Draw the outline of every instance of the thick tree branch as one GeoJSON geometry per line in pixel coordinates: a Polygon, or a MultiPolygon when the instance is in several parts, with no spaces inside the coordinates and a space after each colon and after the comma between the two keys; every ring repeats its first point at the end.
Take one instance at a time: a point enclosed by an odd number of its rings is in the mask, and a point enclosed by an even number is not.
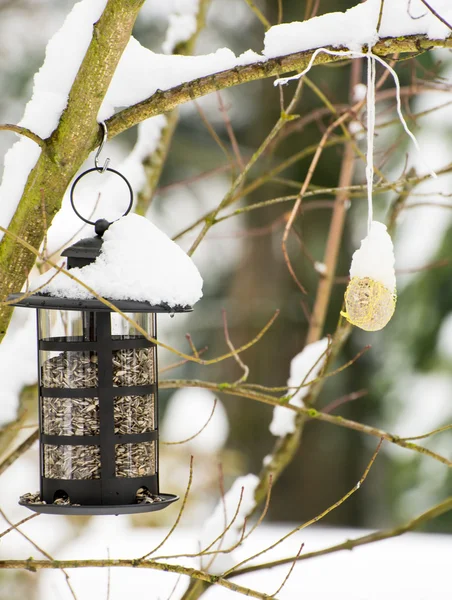
{"type": "MultiPolygon", "coordinates": [[[[40,247],[45,234],[61,204],[62,198],[73,176],[91,151],[99,144],[101,136],[97,121],[98,111],[122,53],[129,40],[134,22],[144,0],[131,0],[127,3],[117,0],[109,0],[103,14],[94,27],[94,34],[69,96],[68,103],[57,128],[45,144],[39,160],[29,176],[22,198],[9,227],[12,232],[36,248],[40,247]],[[45,189],[45,214],[41,209],[45,189]]],[[[121,111],[107,121],[110,138],[150,117],[170,111],[179,105],[217,90],[252,81],[298,70],[306,66],[315,49],[228,70],[197,79],[165,91],[157,91],[151,98],[121,111]]],[[[0,244],[0,299],[21,288],[34,262],[34,256],[15,242],[5,237],[0,244]]],[[[421,35],[382,39],[372,48],[376,55],[385,56],[397,53],[418,53],[434,47],[452,47],[452,37],[442,40],[430,40],[421,35]]],[[[6,332],[11,314],[11,308],[3,305],[0,309],[0,342],[6,332]]],[[[340,60],[340,58],[322,54],[317,57],[317,64],[325,64],[340,60]]]]}
{"type": "MultiPolygon", "coordinates": [[[[164,113],[182,104],[216,91],[253,81],[304,69],[308,64],[315,50],[314,49],[271,59],[265,61],[237,67],[217,73],[205,76],[164,91],[159,90],[149,98],[117,113],[107,121],[111,138],[147,118],[164,113]]],[[[382,57],[402,53],[418,53],[437,47],[452,48],[452,36],[443,40],[431,40],[422,35],[415,35],[396,38],[383,38],[372,49],[375,54],[382,57]]],[[[341,61],[344,57],[321,54],[316,58],[316,65],[341,61]]],[[[333,48],[328,46],[325,48],[338,51],[347,50],[347,48],[333,48]]]]}
{"type": "MultiPolygon", "coordinates": [[[[89,153],[100,142],[100,130],[97,121],[97,114],[121,56],[129,40],[134,23],[144,0],[130,0],[126,3],[121,0],[108,0],[105,10],[94,27],[92,39],[70,92],[67,106],[54,133],[46,140],[40,156],[28,178],[22,198],[8,229],[35,248],[39,248],[46,232],[61,204],[62,197],[72,178],[89,153]],[[45,211],[42,211],[43,195],[45,202],[45,211]]],[[[4,298],[11,292],[20,290],[35,260],[35,256],[10,237],[5,236],[0,244],[0,299],[4,298]]],[[[11,308],[3,305],[0,309],[0,341],[5,334],[11,315],[11,308]]]]}

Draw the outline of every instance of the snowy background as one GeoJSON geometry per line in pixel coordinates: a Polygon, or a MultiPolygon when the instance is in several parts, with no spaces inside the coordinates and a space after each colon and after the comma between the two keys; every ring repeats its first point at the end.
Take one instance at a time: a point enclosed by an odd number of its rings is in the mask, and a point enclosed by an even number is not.
{"type": "MultiPolygon", "coordinates": [[[[386,330],[373,335],[355,331],[337,362],[343,364],[369,343],[373,348],[352,367],[329,381],[321,397],[321,406],[365,387],[367,395],[340,408],[336,413],[405,436],[415,436],[452,422],[452,288],[449,265],[416,273],[412,270],[451,257],[450,174],[418,185],[407,204],[423,204],[401,213],[394,236],[398,297],[397,311],[386,330]]],[[[221,309],[226,307],[231,336],[237,346],[252,338],[278,307],[282,315],[260,345],[244,354],[252,382],[278,386],[299,384],[326,349],[326,339],[300,355],[307,327],[298,292],[283,263],[280,246],[285,205],[223,221],[214,227],[193,257],[204,281],[203,296],[192,314],[159,319],[159,338],[189,352],[183,335],[189,330],[198,348],[208,345],[210,357],[225,352],[221,309]]],[[[263,27],[243,0],[213,1],[195,54],[211,56],[190,64],[172,61],[171,50],[193,27],[194,0],[172,0],[161,4],[150,0],[143,6],[125,62],[104,104],[102,117],[154,90],[200,74],[254,61],[257,53],[269,57],[327,42],[307,35],[306,25],[291,24],[264,36],[263,27]],[[157,58],[144,48],[167,55],[157,58]],[[141,80],[141,89],[129,84],[141,80]]],[[[199,437],[181,446],[161,446],[161,490],[183,495],[188,480],[190,453],[195,457],[192,489],[182,523],[160,554],[197,551],[199,541],[208,544],[222,528],[218,513],[218,466],[221,462],[232,513],[235,509],[241,484],[246,489],[232,544],[252,503],[255,478],[276,437],[293,430],[293,413],[220,394],[212,421],[199,437]]],[[[61,54],[57,35],[49,66],[33,84],[33,74],[42,66],[47,41],[58,31],[75,2],[71,0],[20,0],[0,3],[0,122],[19,122],[34,91],[23,122],[44,137],[54,128],[84,43],[88,43],[92,25],[85,20],[100,14],[105,0],[86,0],[69,27],[80,53],[61,54]]],[[[409,597],[416,600],[448,598],[448,567],[452,558],[452,516],[448,513],[429,524],[430,534],[414,534],[299,564],[278,598],[340,598],[363,599],[409,597]]],[[[269,559],[295,555],[303,541],[305,553],[362,535],[370,529],[394,526],[411,518],[452,493],[452,477],[446,466],[386,443],[362,489],[326,519],[327,526],[315,526],[297,534],[269,555],[269,559]]],[[[301,451],[275,487],[267,520],[232,557],[211,567],[219,572],[271,542],[336,501],[358,481],[376,445],[372,439],[325,424],[311,423],[306,430],[301,451]]],[[[181,119],[156,197],[146,217],[171,238],[219,203],[232,181],[223,149],[214,142],[204,123],[206,117],[224,144],[228,144],[227,128],[216,94],[181,107],[181,119]]],[[[424,174],[427,166],[439,170],[450,162],[452,57],[448,51],[434,51],[420,57],[419,77],[431,78],[437,60],[443,90],[424,93],[403,106],[423,152],[417,155],[396,122],[393,98],[377,106],[376,158],[390,181],[412,166],[424,174]],[[387,161],[386,152],[395,143],[399,148],[387,161]]],[[[160,513],[129,518],[61,518],[41,516],[24,525],[23,530],[45,550],[58,558],[133,557],[142,555],[162,540],[180,510],[178,504],[160,513]]],[[[21,396],[24,387],[36,384],[35,321],[32,311],[16,311],[0,352],[0,426],[15,418],[19,408],[28,410],[27,424],[36,422],[35,390],[21,396]]],[[[279,115],[279,91],[267,80],[221,92],[243,157],[250,158],[279,115]]],[[[205,390],[186,389],[172,393],[162,390],[162,441],[177,441],[194,435],[208,419],[216,396],[205,390]]],[[[103,152],[139,192],[145,180],[141,162],[155,147],[166,118],[156,117],[109,143],[103,152]]],[[[38,574],[0,571],[0,599],[53,600],[71,598],[62,574],[54,570],[38,574]]],[[[30,513],[16,504],[20,494],[38,489],[37,451],[35,446],[0,477],[0,507],[14,523],[30,513]]],[[[6,226],[37,152],[32,142],[23,139],[9,156],[0,194],[0,220],[6,226]]],[[[111,572],[110,600],[152,588],[152,598],[168,599],[178,578],[161,572],[117,570],[111,572]]],[[[328,41],[351,44],[359,42],[351,26],[366,40],[373,34],[366,17],[376,13],[380,2],[370,0],[349,16],[323,21],[328,41]]],[[[352,254],[365,234],[365,194],[352,197],[337,275],[347,275],[352,254]]],[[[253,173],[251,181],[320,138],[318,122],[292,133],[253,173]]],[[[298,224],[312,259],[321,264],[330,216],[329,210],[311,211],[298,224]]],[[[237,207],[294,192],[286,181],[303,181],[308,163],[301,160],[265,186],[249,192],[237,207]]],[[[349,67],[313,69],[310,76],[338,106],[347,102],[349,67]]],[[[94,569],[70,573],[78,600],[107,596],[108,572],[94,569]]],[[[234,382],[242,375],[235,362],[204,369],[188,364],[164,376],[234,382]]],[[[80,228],[66,199],[49,232],[48,251],[55,252],[80,228]]],[[[397,34],[423,31],[444,38],[449,29],[434,19],[414,20],[401,11],[397,19],[382,19],[383,31],[397,23],[397,34]]],[[[237,582],[269,593],[278,589],[288,570],[288,566],[240,578],[237,582]]],[[[15,532],[0,540],[0,558],[40,558],[38,551],[15,532]]],[[[323,188],[337,184],[341,154],[334,148],[326,151],[313,182],[323,188]]],[[[114,218],[124,199],[114,180],[105,181],[98,215],[114,218]]],[[[422,443],[437,452],[451,458],[452,432],[448,430],[422,443]]],[[[299,254],[298,265],[303,283],[312,292],[319,276],[306,256],[299,254]]],[[[283,0],[284,22],[303,20],[305,2],[283,0]]],[[[375,218],[384,222],[396,193],[392,191],[375,197],[375,218]]],[[[325,331],[334,331],[345,288],[337,285],[325,331]]],[[[319,13],[350,8],[353,2],[321,0],[319,13]]],[[[89,211],[99,191],[88,185],[81,196],[81,210],[89,211]]],[[[300,110],[304,114],[319,106],[316,96],[306,90],[300,110]]],[[[209,599],[232,598],[232,592],[215,587],[204,596],[209,599]]],[[[258,2],[273,23],[277,18],[276,2],[258,2]]],[[[5,155],[17,137],[2,131],[0,150],[5,155]]],[[[409,84],[412,74],[406,62],[397,68],[403,86],[409,84]]],[[[185,251],[195,239],[196,231],[177,239],[185,251]]],[[[431,3],[452,21],[447,1],[431,3]]],[[[160,366],[164,368],[176,360],[168,353],[160,352],[160,366]]],[[[421,1],[411,2],[412,15],[425,14],[421,1]]],[[[181,577],[172,597],[179,598],[188,581],[181,577]]],[[[184,559],[183,564],[200,567],[199,559],[184,559]]],[[[365,173],[358,170],[357,182],[363,183],[365,173]]],[[[301,403],[302,390],[291,402],[301,403]]]]}

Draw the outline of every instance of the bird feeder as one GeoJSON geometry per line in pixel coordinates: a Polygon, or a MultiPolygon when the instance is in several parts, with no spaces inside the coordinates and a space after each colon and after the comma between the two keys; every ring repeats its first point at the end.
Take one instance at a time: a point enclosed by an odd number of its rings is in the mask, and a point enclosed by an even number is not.
{"type": "MultiPolygon", "coordinates": [[[[159,481],[157,348],[154,341],[157,335],[156,317],[158,313],[188,312],[192,308],[188,306],[151,305],[147,302],[131,300],[112,300],[113,305],[125,316],[96,298],[83,299],[54,297],[42,292],[30,295],[14,294],[8,299],[17,307],[37,308],[39,401],[40,475],[40,493],[23,495],[19,503],[37,512],[56,514],[124,514],[160,510],[179,498],[174,495],[160,493],[159,481]]],[[[95,226],[96,236],[80,240],[62,253],[67,259],[67,268],[82,267],[94,262],[101,252],[103,233],[111,223],[102,219],[92,223],[78,213],[73,202],[73,192],[79,177],[71,190],[71,200],[75,211],[84,221],[95,226]]],[[[125,179],[130,191],[129,213],[132,203],[132,189],[121,173],[105,168],[125,179]]]]}

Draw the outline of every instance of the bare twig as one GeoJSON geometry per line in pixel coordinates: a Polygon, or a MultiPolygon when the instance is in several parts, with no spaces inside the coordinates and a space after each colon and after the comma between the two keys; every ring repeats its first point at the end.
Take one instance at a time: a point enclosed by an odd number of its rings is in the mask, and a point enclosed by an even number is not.
{"type": "Polygon", "coordinates": [[[186,505],[188,498],[192,482],[193,476],[193,455],[190,459],[189,474],[189,478],[187,486],[179,513],[174,523],[165,537],[155,548],[137,560],[142,561],[154,553],[163,546],[173,533],[177,527],[180,521],[186,505]]]}
{"type": "Polygon", "coordinates": [[[268,30],[271,26],[271,24],[262,12],[256,5],[253,0],[245,0],[246,3],[250,8],[259,20],[264,26],[268,30]]]}
{"type": "MultiPolygon", "coordinates": [[[[236,382],[237,384],[241,383],[246,382],[249,374],[249,368],[241,359],[236,353],[233,357],[239,366],[243,371],[242,377],[236,382]]],[[[227,316],[226,311],[223,307],[222,311],[223,321],[224,334],[227,345],[232,352],[235,352],[235,348],[230,339],[227,322],[227,316]]]]}
{"type": "Polygon", "coordinates": [[[304,543],[302,543],[297,554],[292,563],[288,572],[280,586],[278,588],[272,595],[275,596],[281,591],[287,582],[292,573],[293,570],[302,551],[304,547],[304,543]]]}
{"type": "Polygon", "coordinates": [[[24,127],[18,125],[10,124],[0,124],[0,130],[9,130],[26,137],[34,141],[39,147],[44,148],[45,146],[45,141],[39,136],[30,130],[24,127]]]}
{"type": "MultiPolygon", "coordinates": [[[[450,497],[431,508],[417,517],[409,521],[405,524],[392,529],[379,531],[346,541],[342,543],[323,549],[303,554],[296,558],[297,562],[326,555],[344,550],[352,550],[360,546],[399,536],[405,533],[416,529],[425,523],[446,513],[452,510],[452,497],[450,497]]],[[[235,571],[232,575],[233,577],[256,571],[291,563],[295,557],[290,557],[263,564],[254,565],[235,571]]]]}
{"type": "Polygon", "coordinates": [[[184,444],[194,439],[202,433],[209,424],[214,414],[218,400],[215,397],[211,413],[204,425],[197,432],[191,436],[183,440],[170,442],[166,441],[160,441],[161,444],[168,445],[179,445],[184,444]]]}
{"type": "Polygon", "coordinates": [[[276,542],[275,543],[245,559],[224,573],[225,577],[234,573],[234,571],[251,560],[252,560],[275,548],[291,536],[296,533],[319,521],[334,510],[341,505],[352,495],[359,489],[366,479],[369,472],[377,456],[382,444],[383,439],[380,439],[380,441],[360,480],[354,485],[352,489],[336,502],[318,515],[299,526],[295,528],[276,542]]]}
{"type": "Polygon", "coordinates": [[[452,30],[452,28],[451,24],[434,9],[427,0],[421,0],[421,1],[432,14],[445,25],[451,30],[452,30]]]}
{"type": "Polygon", "coordinates": [[[0,465],[0,475],[12,464],[25,452],[38,440],[39,436],[39,432],[37,429],[13,451],[6,457],[0,465]]]}

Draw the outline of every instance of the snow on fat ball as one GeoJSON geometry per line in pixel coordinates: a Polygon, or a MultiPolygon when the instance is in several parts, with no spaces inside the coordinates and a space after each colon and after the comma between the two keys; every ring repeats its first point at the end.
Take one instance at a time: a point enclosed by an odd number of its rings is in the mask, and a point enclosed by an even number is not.
{"type": "MultiPolygon", "coordinates": [[[[165,303],[172,307],[178,306],[193,305],[202,297],[202,279],[197,268],[189,256],[174,242],[148,220],[135,214],[130,214],[113,223],[103,236],[103,243],[100,254],[94,262],[84,267],[70,269],[72,274],[103,297],[113,300],[129,300],[146,301],[154,305],[165,303]]],[[[91,298],[92,294],[84,287],[60,272],[42,291],[53,296],[77,298],[91,298]]]]}
{"type": "Polygon", "coordinates": [[[394,313],[396,300],[396,283],[394,267],[394,257],[393,244],[385,225],[373,220],[368,235],[362,240],[360,248],[353,254],[350,272],[351,280],[346,290],[345,297],[346,312],[342,314],[354,325],[368,331],[376,331],[382,329],[389,321],[394,313]]]}
{"type": "MultiPolygon", "coordinates": [[[[290,376],[287,382],[289,388],[289,394],[293,393],[293,388],[297,388],[304,383],[308,383],[318,377],[325,363],[326,355],[326,351],[328,347],[328,338],[325,337],[319,341],[306,345],[304,349],[292,359],[290,367],[290,376]]],[[[275,436],[282,437],[288,434],[295,432],[295,419],[297,413],[281,405],[274,408],[272,421],[269,428],[271,433],[275,436]]],[[[303,406],[303,400],[310,390],[310,386],[308,385],[299,388],[290,400],[290,404],[299,407],[303,406]]]]}

